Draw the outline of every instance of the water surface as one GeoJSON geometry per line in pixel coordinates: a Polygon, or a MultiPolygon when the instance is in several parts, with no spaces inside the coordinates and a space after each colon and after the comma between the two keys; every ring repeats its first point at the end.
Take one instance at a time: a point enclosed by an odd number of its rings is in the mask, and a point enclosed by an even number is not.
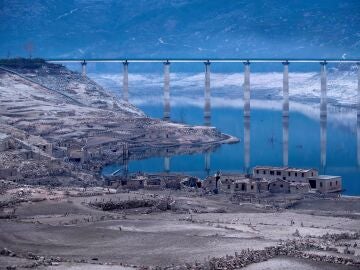
{"type": "MultiPolygon", "coordinates": [[[[264,82],[262,88],[260,83],[253,80],[252,84],[257,85],[257,91],[252,90],[250,125],[249,130],[244,129],[244,122],[242,96],[242,86],[229,83],[212,82],[211,95],[211,124],[223,132],[237,137],[241,140],[238,144],[223,145],[211,153],[199,153],[192,155],[170,156],[170,172],[178,172],[189,173],[203,178],[218,171],[237,172],[249,172],[253,166],[262,165],[282,166],[287,164],[284,160],[282,101],[278,91],[281,87],[281,80],[267,87],[268,80],[264,82]],[[249,153],[245,151],[244,132],[250,132],[249,153]]],[[[346,93],[356,96],[355,80],[352,76],[351,83],[343,82],[339,79],[336,87],[329,81],[332,91],[332,102],[328,107],[328,115],[325,123],[321,127],[318,102],[320,93],[319,89],[308,90],[314,97],[296,99],[291,87],[294,82],[290,83],[290,112],[288,120],[288,166],[306,168],[317,168],[321,174],[340,175],[343,179],[344,194],[353,195],[360,195],[360,169],[358,159],[357,128],[356,111],[337,106],[337,103],[347,103],[343,99],[348,97],[336,97],[334,90],[341,92],[341,84],[346,85],[346,93]],[[324,130],[321,138],[321,128],[324,130]]],[[[171,120],[192,125],[204,125],[204,88],[196,83],[172,74],[177,82],[170,86],[171,120]],[[186,80],[185,86],[179,82],[186,80]]],[[[130,101],[141,109],[150,117],[163,118],[163,94],[161,74],[151,75],[148,81],[142,77],[129,74],[129,81],[130,101]]],[[[155,156],[145,160],[129,161],[129,172],[143,171],[148,172],[165,172],[165,157],[155,156]]],[[[121,79],[117,80],[109,80],[110,77],[95,75],[95,80],[107,87],[119,92],[121,79]]],[[[107,174],[122,167],[118,164],[113,164],[104,168],[103,173],[107,174]]],[[[318,87],[314,83],[313,88],[318,87]]]]}

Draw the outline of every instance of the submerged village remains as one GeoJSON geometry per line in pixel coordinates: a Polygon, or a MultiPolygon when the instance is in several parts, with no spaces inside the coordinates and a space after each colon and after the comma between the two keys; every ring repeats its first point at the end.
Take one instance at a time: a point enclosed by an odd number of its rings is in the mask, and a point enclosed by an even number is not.
{"type": "Polygon", "coordinates": [[[319,175],[316,169],[258,166],[254,167],[251,174],[235,174],[220,172],[203,179],[188,175],[164,173],[153,174],[141,173],[126,175],[101,175],[101,168],[110,163],[124,163],[132,159],[141,159],[157,155],[174,155],[210,151],[224,143],[237,143],[238,139],[220,132],[213,127],[191,126],[149,118],[141,111],[127,102],[119,99],[85,76],[59,65],[47,63],[40,59],[8,59],[0,62],[0,269],[132,269],[286,269],[360,269],[360,198],[341,196],[342,180],[340,176],[319,175]]]}

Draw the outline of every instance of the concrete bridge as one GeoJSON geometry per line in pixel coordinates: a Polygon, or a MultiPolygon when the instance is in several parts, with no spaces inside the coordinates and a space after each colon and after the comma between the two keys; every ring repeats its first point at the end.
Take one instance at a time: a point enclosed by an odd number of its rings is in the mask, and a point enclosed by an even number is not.
{"type": "MultiPolygon", "coordinates": [[[[320,71],[320,109],[319,113],[320,117],[320,144],[321,154],[320,158],[321,170],[324,173],[326,165],[327,123],[327,78],[326,65],[329,63],[343,63],[356,64],[358,68],[357,75],[358,84],[357,91],[358,100],[357,101],[357,158],[358,166],[360,166],[360,59],[318,59],[314,58],[302,59],[279,59],[254,58],[250,59],[242,58],[219,58],[207,59],[185,58],[181,59],[177,58],[171,59],[131,59],[121,58],[117,59],[47,59],[48,62],[57,63],[79,63],[82,67],[82,74],[86,76],[86,67],[87,63],[123,63],[123,80],[122,95],[124,100],[128,101],[129,93],[128,79],[129,63],[162,63],[164,67],[164,80],[163,93],[164,105],[163,114],[164,120],[170,120],[170,63],[204,63],[205,68],[204,75],[204,125],[211,125],[211,106],[210,67],[211,63],[242,63],[244,67],[243,101],[244,125],[244,172],[250,172],[250,92],[251,88],[250,79],[250,63],[277,63],[283,65],[283,105],[282,109],[283,149],[283,166],[288,166],[288,148],[289,110],[289,63],[318,63],[320,71]]],[[[205,172],[210,173],[210,153],[205,153],[205,172]]],[[[170,157],[165,157],[164,162],[164,171],[170,171],[170,157]]]]}

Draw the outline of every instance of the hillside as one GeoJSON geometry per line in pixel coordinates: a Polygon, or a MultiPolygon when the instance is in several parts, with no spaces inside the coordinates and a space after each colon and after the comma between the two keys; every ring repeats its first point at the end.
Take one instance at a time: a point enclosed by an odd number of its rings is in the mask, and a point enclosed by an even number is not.
{"type": "Polygon", "coordinates": [[[355,58],[360,56],[360,2],[355,0],[337,1],[280,1],[210,1],[200,0],[190,1],[186,0],[96,1],[73,0],[69,1],[41,0],[28,1],[14,0],[1,0],[0,5],[0,39],[5,42],[0,43],[0,56],[28,55],[23,46],[31,42],[33,48],[32,55],[44,57],[155,57],[314,57],[351,57],[355,58]]]}
{"type": "Polygon", "coordinates": [[[207,127],[194,127],[166,122],[148,117],[142,112],[130,104],[112,96],[104,89],[88,78],[78,73],[72,72],[59,65],[49,64],[35,59],[16,64],[3,61],[0,67],[0,124],[1,136],[0,144],[3,150],[1,157],[0,179],[10,173],[19,182],[31,183],[36,179],[48,180],[54,168],[53,161],[67,163],[61,167],[68,168],[67,172],[55,170],[57,176],[67,176],[73,166],[80,172],[98,174],[103,165],[112,162],[123,162],[124,158],[138,159],[156,155],[169,155],[202,151],[212,148],[216,144],[236,141],[236,139],[218,132],[215,128],[207,127]],[[35,171],[30,175],[24,174],[22,168],[24,164],[32,169],[24,169],[24,171],[35,171]],[[41,174],[36,176],[37,171],[41,174]]]}

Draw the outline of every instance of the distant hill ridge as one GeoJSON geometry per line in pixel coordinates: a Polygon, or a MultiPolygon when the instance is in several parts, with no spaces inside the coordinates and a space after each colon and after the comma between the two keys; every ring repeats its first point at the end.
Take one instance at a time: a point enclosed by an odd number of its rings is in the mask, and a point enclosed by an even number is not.
{"type": "Polygon", "coordinates": [[[266,1],[255,0],[251,1],[234,1],[180,0],[98,1],[74,0],[70,1],[40,0],[25,1],[19,0],[2,0],[0,6],[0,57],[23,55],[31,53],[35,56],[48,57],[117,57],[122,54],[131,57],[198,57],[234,57],[238,56],[257,57],[334,57],[356,58],[360,56],[360,1],[354,0],[332,1],[314,1],[310,0],[296,1],[284,1],[280,0],[266,1]]]}

